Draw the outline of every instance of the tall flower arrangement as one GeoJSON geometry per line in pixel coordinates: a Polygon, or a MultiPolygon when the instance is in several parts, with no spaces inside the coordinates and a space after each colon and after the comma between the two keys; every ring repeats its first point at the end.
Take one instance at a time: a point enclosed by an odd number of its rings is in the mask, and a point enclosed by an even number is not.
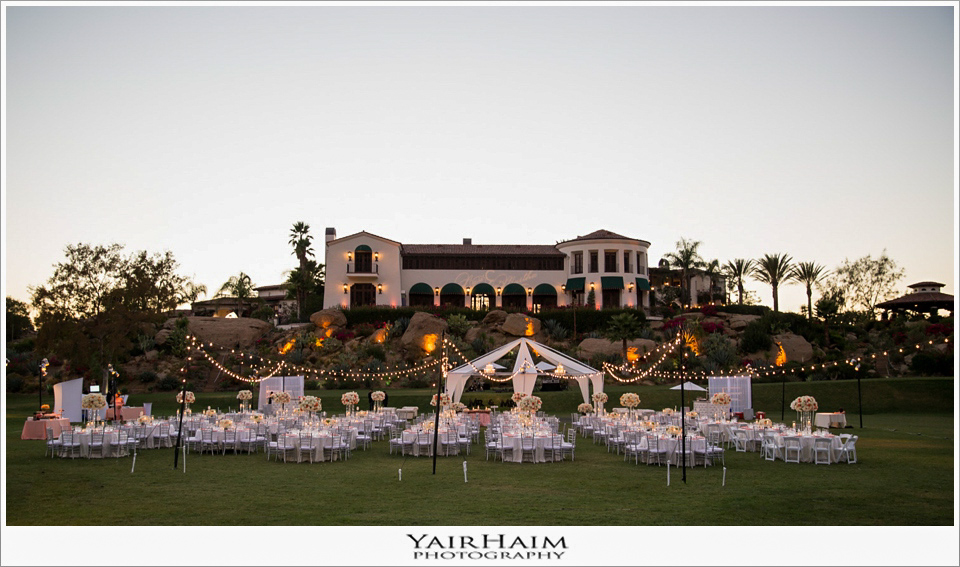
{"type": "Polygon", "coordinates": [[[237,400],[240,401],[241,411],[250,410],[250,405],[248,402],[253,399],[253,394],[251,390],[240,390],[237,395],[237,400]]]}
{"type": "Polygon", "coordinates": [[[301,411],[311,413],[321,411],[322,407],[322,403],[320,399],[314,396],[304,396],[299,399],[298,407],[301,411]]]}
{"type": "Polygon", "coordinates": [[[97,417],[96,411],[107,407],[107,402],[105,396],[99,393],[90,393],[83,396],[81,400],[81,407],[84,409],[93,411],[94,418],[91,421],[96,425],[97,417]]]}
{"type": "Polygon", "coordinates": [[[359,395],[355,392],[346,392],[341,397],[341,403],[346,407],[346,411],[347,415],[351,414],[355,410],[355,406],[359,403],[359,395]]]}
{"type": "Polygon", "coordinates": [[[371,399],[374,403],[374,411],[380,411],[382,407],[382,404],[386,397],[385,392],[381,391],[375,391],[371,393],[371,399]]]}
{"type": "Polygon", "coordinates": [[[798,412],[798,419],[803,427],[811,430],[814,414],[819,408],[818,403],[814,397],[810,396],[800,396],[791,402],[790,408],[798,412]]]}
{"type": "Polygon", "coordinates": [[[520,401],[517,406],[520,411],[524,411],[532,414],[540,410],[542,406],[542,400],[537,396],[525,396],[520,401]]]}
{"type": "MultiPolygon", "coordinates": [[[[451,400],[450,396],[446,393],[440,393],[440,405],[445,407],[451,405],[451,400]]],[[[437,405],[437,396],[438,395],[434,394],[431,400],[430,405],[436,407],[437,405]]]]}
{"type": "Polygon", "coordinates": [[[585,415],[593,412],[593,406],[588,403],[582,403],[578,405],[577,410],[580,413],[585,415]]]}
{"type": "Polygon", "coordinates": [[[723,392],[716,392],[711,398],[711,403],[718,405],[726,405],[731,403],[732,399],[729,393],[723,392]]]}
{"type": "MultiPolygon", "coordinates": [[[[180,404],[184,403],[184,395],[186,399],[184,414],[189,416],[192,412],[190,409],[190,404],[194,403],[196,400],[194,393],[191,391],[182,391],[177,393],[176,398],[177,403],[180,404]]],[[[179,415],[179,409],[178,412],[179,415]]]]}
{"type": "Polygon", "coordinates": [[[596,412],[599,414],[603,413],[603,404],[607,402],[609,398],[607,394],[603,392],[596,392],[591,396],[596,412]]]}

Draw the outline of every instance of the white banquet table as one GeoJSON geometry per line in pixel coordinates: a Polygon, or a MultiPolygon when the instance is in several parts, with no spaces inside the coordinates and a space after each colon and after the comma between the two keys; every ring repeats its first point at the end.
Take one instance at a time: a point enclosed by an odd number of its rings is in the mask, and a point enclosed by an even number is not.
{"type": "Polygon", "coordinates": [[[845,413],[835,412],[837,413],[816,413],[815,418],[815,424],[817,427],[828,428],[832,427],[841,428],[845,428],[847,423],[845,413]]]}
{"type": "MultiPolygon", "coordinates": [[[[559,449],[563,440],[561,435],[538,433],[533,437],[534,441],[534,458],[535,462],[546,462],[544,448],[548,440],[552,437],[554,449],[559,449]]],[[[512,461],[518,463],[522,462],[522,440],[532,436],[508,432],[503,434],[503,442],[504,448],[512,447],[512,461]]],[[[555,452],[555,459],[559,456],[558,452],[555,452]]]]}
{"type": "MultiPolygon", "coordinates": [[[[814,447],[816,439],[827,438],[831,440],[830,455],[830,463],[837,463],[842,445],[839,435],[829,434],[825,435],[811,434],[797,434],[793,436],[800,437],[801,446],[800,461],[805,463],[814,462],[814,447]]],[[[780,433],[774,436],[775,442],[780,451],[783,456],[784,438],[791,435],[789,433],[780,433]]]]}

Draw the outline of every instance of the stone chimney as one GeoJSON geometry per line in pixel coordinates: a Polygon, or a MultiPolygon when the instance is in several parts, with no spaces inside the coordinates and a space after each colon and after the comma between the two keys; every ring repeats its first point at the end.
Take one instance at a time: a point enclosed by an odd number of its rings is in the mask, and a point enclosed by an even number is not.
{"type": "Polygon", "coordinates": [[[325,242],[329,242],[336,239],[336,229],[332,227],[327,227],[325,231],[325,242]]]}

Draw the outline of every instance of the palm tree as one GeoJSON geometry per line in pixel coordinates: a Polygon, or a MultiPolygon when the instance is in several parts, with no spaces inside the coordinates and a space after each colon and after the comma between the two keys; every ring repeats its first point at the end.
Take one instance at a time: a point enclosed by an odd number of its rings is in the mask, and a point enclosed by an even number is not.
{"type": "Polygon", "coordinates": [[[249,275],[242,272],[237,276],[231,276],[221,287],[217,293],[217,297],[235,297],[237,300],[237,313],[238,317],[242,317],[243,305],[244,300],[251,298],[255,296],[254,285],[249,275]]]}
{"type": "Polygon", "coordinates": [[[179,300],[179,304],[186,304],[195,302],[200,296],[205,296],[208,291],[205,285],[201,284],[197,284],[192,281],[188,281],[183,287],[181,291],[181,295],[179,300]]]}
{"type": "Polygon", "coordinates": [[[793,269],[791,257],[785,254],[767,254],[761,259],[757,260],[756,266],[752,270],[751,275],[757,280],[771,286],[773,294],[773,307],[775,312],[779,311],[778,289],[781,283],[788,282],[793,269]]]}
{"type": "Polygon", "coordinates": [[[813,262],[800,262],[794,268],[789,278],[805,285],[807,298],[807,312],[808,320],[812,320],[813,315],[812,296],[812,289],[814,285],[822,282],[829,273],[824,267],[813,262]]]}
{"type": "Polygon", "coordinates": [[[605,331],[606,338],[611,341],[622,341],[622,355],[625,362],[627,359],[627,341],[639,338],[643,326],[631,313],[622,313],[611,318],[605,331]]]}
{"type": "Polygon", "coordinates": [[[308,259],[313,256],[313,250],[311,245],[312,237],[309,233],[309,225],[301,221],[295,223],[291,229],[289,243],[294,249],[293,253],[297,256],[299,263],[299,273],[305,276],[288,280],[288,284],[292,285],[296,296],[298,311],[298,320],[303,321],[303,310],[305,306],[306,297],[310,290],[309,279],[310,281],[308,259]]]}
{"type": "Polygon", "coordinates": [[[677,249],[676,252],[664,254],[665,259],[669,262],[669,267],[680,269],[682,273],[681,284],[681,290],[684,294],[681,300],[690,305],[689,288],[689,272],[694,269],[701,268],[705,262],[699,254],[698,249],[702,243],[699,241],[689,241],[682,238],[676,244],[677,249]]]}
{"type": "Polygon", "coordinates": [[[738,293],[738,304],[742,306],[744,295],[744,281],[751,273],[754,267],[754,260],[750,259],[743,259],[738,258],[729,261],[723,266],[723,270],[726,276],[731,279],[731,283],[736,285],[738,293]]]}
{"type": "Polygon", "coordinates": [[[710,279],[710,300],[712,301],[715,299],[714,294],[714,290],[717,286],[717,280],[720,275],[722,275],[722,270],[718,259],[714,259],[704,263],[702,267],[706,276],[710,279]]]}

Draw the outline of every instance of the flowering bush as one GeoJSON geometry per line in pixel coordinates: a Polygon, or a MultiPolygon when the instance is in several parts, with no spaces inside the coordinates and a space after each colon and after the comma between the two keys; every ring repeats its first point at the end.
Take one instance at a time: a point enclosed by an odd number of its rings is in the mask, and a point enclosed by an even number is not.
{"type": "MultiPolygon", "coordinates": [[[[190,404],[191,403],[195,403],[195,394],[191,391],[185,391],[186,399],[186,403],[190,404]]],[[[184,393],[182,391],[177,394],[176,399],[177,403],[183,403],[183,397],[184,393]]]]}
{"type": "Polygon", "coordinates": [[[253,396],[252,391],[248,390],[240,390],[237,395],[237,399],[241,401],[251,400],[253,396]]]}
{"type": "Polygon", "coordinates": [[[522,392],[514,392],[514,393],[511,397],[514,403],[519,404],[519,403],[523,398],[527,396],[528,395],[522,392]]]}
{"type": "Polygon", "coordinates": [[[285,391],[273,392],[273,399],[274,403],[285,404],[290,403],[292,398],[290,393],[285,391]]]}
{"type": "Polygon", "coordinates": [[[705,333],[710,334],[719,333],[723,332],[724,328],[723,322],[702,322],[701,327],[705,333]]]}
{"type": "Polygon", "coordinates": [[[719,405],[730,404],[732,399],[729,393],[723,392],[719,392],[714,394],[711,398],[711,403],[719,405]]]}
{"type": "Polygon", "coordinates": [[[83,409],[99,410],[107,407],[106,397],[99,393],[92,393],[82,396],[81,405],[83,409]]]}
{"type": "Polygon", "coordinates": [[[818,410],[818,402],[811,396],[800,396],[791,402],[790,407],[793,411],[806,412],[812,412],[818,410]]]}
{"type": "Polygon", "coordinates": [[[593,413],[594,409],[592,405],[588,403],[582,403],[578,405],[577,410],[579,413],[584,414],[593,413]]]}
{"type": "Polygon", "coordinates": [[[358,394],[355,392],[346,392],[341,397],[341,403],[344,405],[354,405],[358,404],[360,399],[358,394]]]}
{"type": "Polygon", "coordinates": [[[521,399],[517,406],[521,411],[535,412],[540,410],[542,406],[542,401],[539,397],[535,396],[526,396],[521,399]]]}
{"type": "Polygon", "coordinates": [[[593,394],[591,398],[594,404],[602,404],[607,402],[609,398],[607,394],[603,392],[598,392],[593,394]]]}
{"type": "Polygon", "coordinates": [[[312,412],[320,411],[322,405],[321,400],[314,396],[306,396],[299,399],[298,407],[301,411],[312,412]]]}
{"type": "MultiPolygon", "coordinates": [[[[440,396],[440,402],[442,406],[449,406],[451,403],[451,399],[447,393],[441,393],[440,396]]],[[[437,396],[438,395],[434,394],[431,400],[430,405],[435,407],[437,404],[437,396]]]]}
{"type": "Polygon", "coordinates": [[[620,405],[629,408],[634,408],[639,405],[640,401],[638,394],[634,393],[626,393],[620,396],[620,405]]]}
{"type": "Polygon", "coordinates": [[[375,391],[371,393],[371,399],[374,401],[379,402],[384,401],[384,400],[386,396],[385,392],[381,391],[375,391]]]}

